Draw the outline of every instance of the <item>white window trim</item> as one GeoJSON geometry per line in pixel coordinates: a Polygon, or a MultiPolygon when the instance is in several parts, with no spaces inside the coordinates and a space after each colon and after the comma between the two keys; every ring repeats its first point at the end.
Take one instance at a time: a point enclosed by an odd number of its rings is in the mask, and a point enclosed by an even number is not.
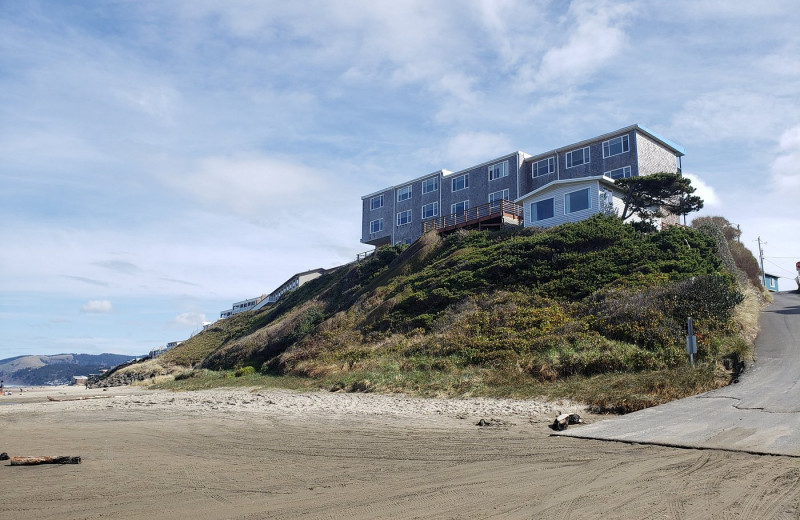
{"type": "Polygon", "coordinates": [[[616,171],[621,170],[623,171],[623,175],[621,177],[617,177],[614,179],[619,178],[630,178],[632,175],[632,171],[631,166],[623,166],[623,167],[610,170],[604,173],[604,176],[611,177],[609,178],[614,178],[611,174],[616,171]],[[627,169],[627,175],[625,175],[626,171],[627,169]]]}
{"type": "Polygon", "coordinates": [[[539,222],[550,219],[555,217],[555,197],[544,199],[537,201],[532,202],[530,208],[530,213],[532,222],[539,222]],[[553,216],[549,217],[538,219],[536,217],[534,209],[536,205],[547,201],[552,201],[553,207],[553,216]]]}
{"type": "Polygon", "coordinates": [[[629,152],[630,150],[629,140],[629,136],[626,134],[602,142],[603,159],[604,158],[610,157],[614,156],[629,152]],[[611,154],[610,151],[611,146],[610,143],[617,140],[620,140],[622,145],[622,150],[618,153],[611,154]],[[606,154],[607,144],[608,146],[609,154],[606,154]]]}
{"type": "Polygon", "coordinates": [[[451,205],[451,214],[455,214],[457,213],[456,209],[455,209],[457,205],[462,204],[464,205],[464,209],[460,211],[466,212],[469,208],[469,199],[468,199],[452,204],[451,205]]]}
{"type": "Polygon", "coordinates": [[[460,191],[464,189],[468,189],[469,187],[469,174],[464,174],[459,176],[452,179],[451,190],[453,192],[460,191]],[[464,180],[464,186],[460,188],[455,188],[456,185],[456,181],[463,178],[464,180]]]}
{"type": "Polygon", "coordinates": [[[488,202],[490,203],[501,200],[510,200],[510,189],[506,189],[500,190],[493,192],[488,195],[488,202]],[[500,198],[493,198],[493,196],[499,194],[500,194],[500,198]]]}
{"type": "Polygon", "coordinates": [[[571,168],[584,165],[589,164],[591,160],[590,153],[590,147],[586,146],[572,150],[565,154],[566,168],[571,168]],[[583,152],[583,158],[585,159],[582,163],[578,164],[570,164],[571,162],[572,154],[579,151],[583,152]]]}
{"type": "Polygon", "coordinates": [[[535,178],[540,176],[549,175],[555,173],[555,157],[551,157],[545,158],[533,163],[532,172],[532,177],[535,178]],[[547,173],[538,174],[537,172],[538,170],[537,165],[543,162],[547,162],[547,173]]]}
{"type": "Polygon", "coordinates": [[[439,181],[438,177],[429,177],[428,179],[424,179],[421,183],[421,193],[424,194],[431,193],[439,190],[439,181]],[[425,183],[429,181],[434,181],[435,183],[435,187],[431,189],[426,191],[426,185],[425,183]]]}
{"type": "Polygon", "coordinates": [[[370,209],[371,211],[379,209],[384,206],[384,196],[385,195],[381,194],[379,195],[371,198],[370,201],[370,209]],[[380,204],[376,206],[372,202],[377,200],[381,201],[380,202],[380,204]]]}
{"type": "Polygon", "coordinates": [[[398,189],[397,192],[397,202],[400,202],[411,199],[413,194],[413,185],[409,184],[398,189]],[[402,195],[406,193],[407,191],[408,196],[404,198],[401,198],[402,195]]]}
{"type": "Polygon", "coordinates": [[[435,201],[431,203],[423,205],[421,212],[421,220],[429,219],[430,218],[434,218],[438,216],[438,202],[435,201]],[[432,207],[433,211],[432,215],[425,216],[425,209],[428,207],[432,207]]]}
{"type": "Polygon", "coordinates": [[[383,231],[384,227],[383,222],[384,218],[382,218],[370,221],[370,234],[374,234],[383,231]],[[378,224],[379,222],[379,229],[373,231],[373,224],[377,222],[378,224]]]}
{"type": "Polygon", "coordinates": [[[591,210],[591,199],[589,187],[581,189],[572,191],[564,194],[564,214],[567,215],[581,211],[591,210]],[[569,196],[576,193],[582,192],[582,190],[586,192],[587,207],[576,210],[571,210],[569,200],[569,196]]]}
{"type": "Polygon", "coordinates": [[[412,212],[409,208],[409,210],[402,211],[397,213],[396,218],[396,226],[398,227],[411,224],[412,220],[412,212]],[[407,216],[408,218],[407,222],[400,223],[401,217],[402,216],[407,216]]]}
{"type": "Polygon", "coordinates": [[[488,167],[488,180],[490,181],[495,180],[509,176],[508,165],[508,161],[504,161],[502,162],[493,164],[488,167]],[[500,175],[492,177],[493,169],[494,167],[499,167],[499,171],[500,175]]]}

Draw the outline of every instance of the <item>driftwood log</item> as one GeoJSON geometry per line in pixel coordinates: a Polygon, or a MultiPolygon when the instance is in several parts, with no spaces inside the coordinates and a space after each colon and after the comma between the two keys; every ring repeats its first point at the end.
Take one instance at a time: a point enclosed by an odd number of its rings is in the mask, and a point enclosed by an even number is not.
{"type": "Polygon", "coordinates": [[[57,456],[53,457],[49,456],[22,456],[18,457],[10,457],[10,466],[23,466],[47,464],[81,464],[81,457],[77,456],[57,456]]]}
{"type": "Polygon", "coordinates": [[[94,399],[98,399],[109,398],[113,396],[86,396],[74,398],[68,398],[64,399],[56,398],[51,396],[47,396],[47,400],[57,402],[72,401],[87,400],[94,399]]]}

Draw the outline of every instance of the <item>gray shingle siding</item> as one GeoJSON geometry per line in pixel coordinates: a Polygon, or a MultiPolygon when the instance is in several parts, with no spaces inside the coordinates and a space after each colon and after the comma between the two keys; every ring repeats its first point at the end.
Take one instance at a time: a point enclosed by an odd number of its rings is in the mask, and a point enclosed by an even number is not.
{"type": "Polygon", "coordinates": [[[671,153],[646,135],[637,133],[636,138],[636,144],[638,152],[639,175],[647,175],[664,172],[673,173],[678,171],[677,159],[675,154],[671,153]]]}
{"type": "Polygon", "coordinates": [[[368,243],[387,240],[391,243],[394,189],[389,189],[364,198],[362,206],[362,242],[368,243]],[[383,219],[383,229],[376,233],[370,233],[370,226],[372,221],[383,219]],[[383,206],[375,210],[371,209],[371,202],[373,198],[383,195],[383,206]]]}

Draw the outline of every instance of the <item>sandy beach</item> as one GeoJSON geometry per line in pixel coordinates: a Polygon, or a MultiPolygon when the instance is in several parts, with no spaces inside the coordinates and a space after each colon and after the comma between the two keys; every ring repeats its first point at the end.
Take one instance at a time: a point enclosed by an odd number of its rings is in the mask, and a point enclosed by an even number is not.
{"type": "Polygon", "coordinates": [[[800,463],[796,458],[674,448],[552,437],[548,426],[558,412],[578,412],[590,422],[607,418],[585,414],[577,404],[493,399],[421,399],[402,396],[248,389],[224,389],[177,393],[132,387],[88,390],[81,387],[32,388],[0,398],[0,450],[11,455],[81,455],[81,465],[18,467],[0,463],[0,519],[191,518],[196,519],[329,518],[654,518],[800,519],[800,463]]]}

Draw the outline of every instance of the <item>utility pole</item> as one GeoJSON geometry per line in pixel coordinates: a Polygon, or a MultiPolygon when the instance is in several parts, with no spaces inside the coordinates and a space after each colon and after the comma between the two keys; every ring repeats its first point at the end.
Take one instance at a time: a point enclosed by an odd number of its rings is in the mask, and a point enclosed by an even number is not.
{"type": "Polygon", "coordinates": [[[762,245],[762,243],[759,235],[758,239],[759,253],[759,257],[760,261],[762,285],[766,285],[765,282],[765,275],[763,262],[764,260],[762,245]]]}

